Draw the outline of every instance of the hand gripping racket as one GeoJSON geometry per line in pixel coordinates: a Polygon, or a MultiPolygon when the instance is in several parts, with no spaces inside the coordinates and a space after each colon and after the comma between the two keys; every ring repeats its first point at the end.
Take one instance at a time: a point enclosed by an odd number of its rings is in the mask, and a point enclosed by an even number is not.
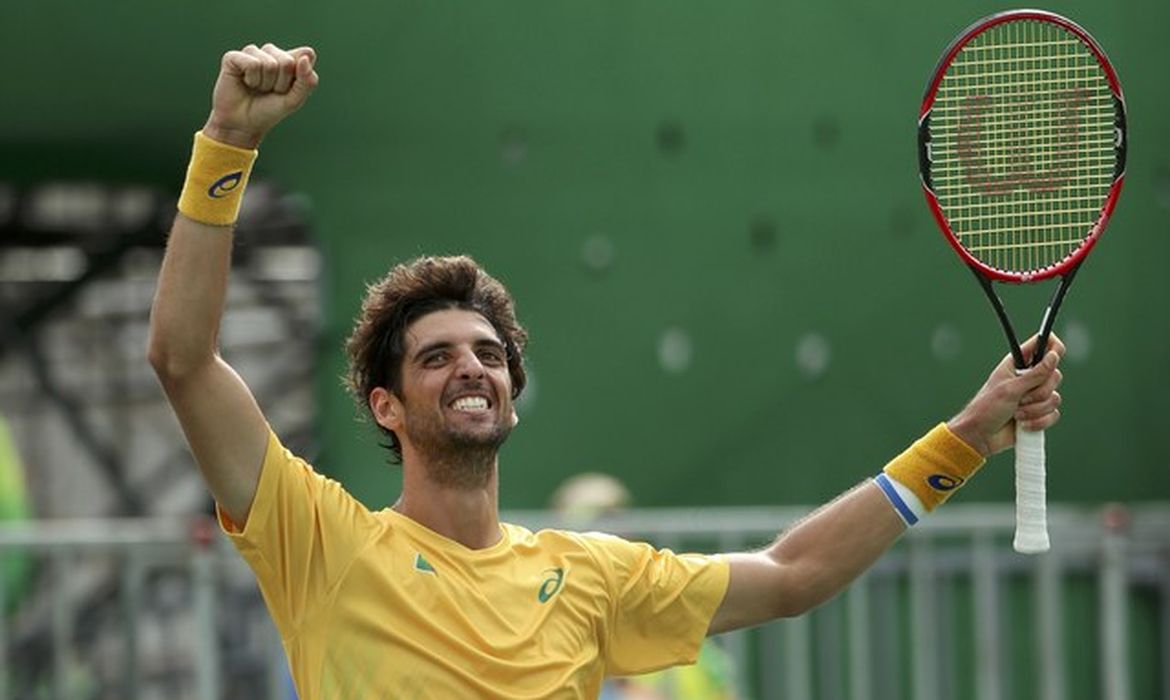
{"type": "MultiPolygon", "coordinates": [[[[986,17],[962,32],[946,49],[929,82],[920,110],[918,143],[921,180],[930,209],[947,240],[977,277],[1004,330],[1018,371],[1042,360],[1057,313],[1075,274],[1105,228],[1123,183],[1127,142],[1125,108],[1119,78],[1099,45],[1080,26],[1056,14],[1035,10],[1014,10],[986,17]],[[992,283],[1028,283],[1061,276],[1042,321],[1033,357],[1025,358],[1010,321],[992,283]]],[[[1044,434],[1016,428],[1017,527],[1013,546],[1020,552],[1045,552],[1049,547],[1046,519],[1044,434]]]]}

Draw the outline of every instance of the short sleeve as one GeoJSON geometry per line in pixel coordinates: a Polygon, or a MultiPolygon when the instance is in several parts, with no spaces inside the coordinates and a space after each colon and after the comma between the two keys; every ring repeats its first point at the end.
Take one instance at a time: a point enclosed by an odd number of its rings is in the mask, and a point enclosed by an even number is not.
{"type": "Polygon", "coordinates": [[[241,528],[217,505],[217,513],[221,527],[254,572],[273,619],[285,639],[295,635],[304,619],[325,601],[362,549],[375,538],[380,527],[376,517],[338,483],[315,472],[311,466],[285,448],[271,430],[258,486],[246,523],[241,528]]]}
{"type": "Polygon", "coordinates": [[[630,542],[611,536],[590,534],[586,537],[607,578],[610,589],[610,617],[605,646],[606,675],[627,675],[643,673],[674,665],[694,663],[711,621],[726,592],[729,578],[728,564],[722,558],[695,554],[676,554],[668,549],[658,550],[647,544],[630,542]]]}

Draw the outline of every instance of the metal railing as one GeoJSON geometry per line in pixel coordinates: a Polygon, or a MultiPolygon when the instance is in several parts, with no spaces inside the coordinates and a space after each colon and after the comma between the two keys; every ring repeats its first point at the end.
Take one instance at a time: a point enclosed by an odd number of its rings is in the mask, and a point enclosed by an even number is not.
{"type": "MultiPolygon", "coordinates": [[[[255,588],[238,557],[218,534],[213,519],[201,517],[192,519],[122,519],[46,521],[0,526],[0,553],[23,552],[35,555],[39,567],[32,596],[0,625],[0,699],[49,698],[56,700],[111,697],[127,700],[159,696],[211,700],[223,697],[224,658],[222,654],[224,590],[234,581],[236,587],[255,588]],[[145,622],[164,614],[149,603],[151,588],[170,591],[172,616],[180,618],[171,636],[179,638],[179,649],[166,651],[162,669],[144,674],[143,658],[159,653],[142,642],[145,632],[157,646],[161,636],[155,624],[153,635],[145,622]],[[117,620],[94,631],[101,640],[89,642],[88,663],[78,656],[83,634],[77,621],[85,614],[99,618],[103,608],[117,620]],[[170,677],[155,683],[164,689],[144,693],[145,675],[170,677]],[[94,652],[99,642],[108,647],[116,636],[116,651],[94,652]],[[14,667],[13,656],[20,657],[24,667],[14,667]]],[[[274,630],[262,662],[266,672],[279,677],[283,664],[274,630]]],[[[278,684],[268,682],[270,699],[285,697],[278,684]]],[[[246,604],[254,613],[261,604],[258,595],[250,595],[246,604]]],[[[0,582],[0,611],[7,607],[7,593],[0,582]]]]}
{"type": "MultiPolygon", "coordinates": [[[[759,698],[878,700],[938,700],[947,698],[1057,700],[1079,697],[1170,700],[1170,505],[1153,504],[1131,509],[1052,507],[1049,516],[1054,549],[1042,557],[1017,555],[1009,548],[1015,518],[1010,507],[954,504],[921,523],[842,596],[805,616],[723,636],[718,640],[736,661],[740,688],[759,698]],[[1147,622],[1134,630],[1134,617],[1147,622]]],[[[56,521],[0,526],[0,556],[17,551],[33,554],[39,569],[33,594],[0,626],[0,700],[164,697],[200,700],[287,698],[283,653],[248,570],[208,518],[195,519],[56,521]]],[[[535,529],[546,526],[601,530],[684,551],[739,551],[765,545],[782,528],[809,513],[806,508],[644,509],[603,517],[587,523],[567,523],[548,511],[513,511],[504,518],[535,529]]],[[[6,593],[0,580],[0,611],[7,607],[6,593]]]]}

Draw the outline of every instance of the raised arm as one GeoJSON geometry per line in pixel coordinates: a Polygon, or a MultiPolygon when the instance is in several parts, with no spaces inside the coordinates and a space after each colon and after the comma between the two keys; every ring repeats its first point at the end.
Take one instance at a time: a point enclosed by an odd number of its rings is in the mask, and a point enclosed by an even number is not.
{"type": "MultiPolygon", "coordinates": [[[[872,479],[843,494],[784,532],[769,548],[758,552],[726,554],[731,566],[729,588],[709,627],[710,635],[804,613],[836,595],[887,551],[907,528],[905,522],[876,481],[872,479]]],[[[1010,355],[999,364],[971,402],[944,427],[939,426],[886,467],[886,474],[941,472],[943,492],[950,492],[983,463],[984,458],[1012,446],[1016,420],[1032,431],[1050,428],[1059,418],[1060,395],[1056,390],[1062,378],[1057,366],[1065,346],[1053,336],[1049,354],[1041,364],[1017,376],[1010,355]]],[[[916,502],[917,509],[930,509],[946,497],[942,492],[929,503],[916,502]]],[[[898,485],[906,499],[916,498],[913,492],[898,485]]],[[[1024,346],[1030,354],[1034,339],[1024,346]]],[[[934,473],[926,481],[938,478],[934,473]]]]}
{"type": "Polygon", "coordinates": [[[271,128],[302,106],[317,83],[314,51],[307,47],[285,51],[270,44],[225,53],[214,89],[212,113],[197,140],[184,191],[168,242],[152,309],[148,357],[183,428],[192,452],[217,502],[237,524],[244,524],[254,496],[267,442],[267,424],[249,389],[218,353],[218,333],[230,270],[234,220],[257,146],[271,128]]]}

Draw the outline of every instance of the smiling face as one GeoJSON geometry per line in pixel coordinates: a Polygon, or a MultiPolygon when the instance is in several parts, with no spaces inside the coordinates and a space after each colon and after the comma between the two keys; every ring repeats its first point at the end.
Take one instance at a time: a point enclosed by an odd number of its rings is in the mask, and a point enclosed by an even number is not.
{"type": "Polygon", "coordinates": [[[401,390],[395,394],[384,388],[376,388],[370,395],[371,410],[379,424],[395,433],[402,445],[404,455],[418,455],[427,464],[431,478],[445,485],[469,487],[481,484],[493,468],[496,453],[517,422],[512,401],[512,388],[505,348],[491,324],[480,313],[459,309],[444,309],[423,316],[407,327],[401,371],[401,390]]]}

